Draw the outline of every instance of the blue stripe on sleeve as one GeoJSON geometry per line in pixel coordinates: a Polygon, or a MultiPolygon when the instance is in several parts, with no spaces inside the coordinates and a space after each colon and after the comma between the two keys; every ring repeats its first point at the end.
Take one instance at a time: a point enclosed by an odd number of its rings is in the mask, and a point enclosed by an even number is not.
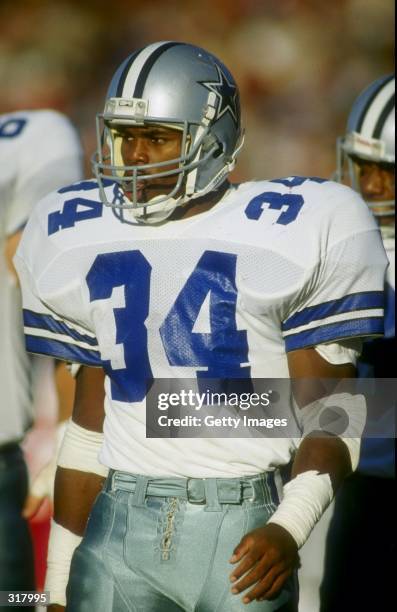
{"type": "Polygon", "coordinates": [[[384,308],[384,295],[383,291],[370,291],[347,295],[339,299],[308,307],[294,314],[282,324],[282,331],[287,331],[300,326],[311,323],[312,321],[319,320],[332,316],[347,312],[351,312],[357,310],[384,308]]]}
{"type": "Polygon", "coordinates": [[[323,325],[309,330],[305,330],[298,333],[287,336],[285,339],[286,352],[308,347],[323,343],[331,342],[343,339],[360,336],[382,335],[384,331],[384,322],[383,317],[370,317],[323,325]]]}
{"type": "Polygon", "coordinates": [[[45,315],[24,309],[23,312],[23,318],[25,327],[31,327],[46,330],[55,333],[66,335],[75,340],[83,342],[97,348],[98,343],[96,339],[92,337],[78,332],[74,329],[70,327],[63,322],[56,319],[50,315],[45,315]]]}
{"type": "Polygon", "coordinates": [[[29,335],[25,335],[26,348],[28,352],[36,353],[50,356],[67,361],[79,363],[90,366],[102,366],[102,362],[98,351],[84,349],[78,346],[59,341],[41,337],[29,335]]]}

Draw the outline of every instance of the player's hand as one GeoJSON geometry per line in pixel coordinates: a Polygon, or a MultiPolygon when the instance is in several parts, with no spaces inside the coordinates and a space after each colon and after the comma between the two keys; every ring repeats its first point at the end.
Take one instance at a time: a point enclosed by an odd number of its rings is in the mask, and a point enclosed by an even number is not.
{"type": "Polygon", "coordinates": [[[243,597],[243,602],[248,603],[254,600],[270,599],[276,596],[288,578],[299,563],[298,550],[296,542],[286,529],[276,524],[270,524],[252,531],[245,535],[234,550],[230,563],[238,563],[229,578],[233,583],[232,592],[237,594],[253,586],[243,597]]]}

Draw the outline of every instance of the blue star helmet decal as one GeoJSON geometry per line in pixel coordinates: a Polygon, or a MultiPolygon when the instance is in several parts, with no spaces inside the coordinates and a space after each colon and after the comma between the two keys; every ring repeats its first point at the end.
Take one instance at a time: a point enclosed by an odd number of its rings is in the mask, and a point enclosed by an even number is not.
{"type": "Polygon", "coordinates": [[[217,113],[214,122],[221,118],[225,113],[229,113],[237,126],[239,111],[239,100],[237,87],[233,82],[229,82],[227,75],[223,71],[216,63],[215,65],[218,75],[218,81],[199,81],[199,83],[211,92],[215,93],[218,102],[217,107],[217,113]]]}

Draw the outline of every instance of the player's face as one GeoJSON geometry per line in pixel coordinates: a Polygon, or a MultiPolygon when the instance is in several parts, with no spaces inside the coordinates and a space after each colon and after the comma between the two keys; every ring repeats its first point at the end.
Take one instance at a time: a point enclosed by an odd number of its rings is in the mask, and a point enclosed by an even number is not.
{"type": "Polygon", "coordinates": [[[394,200],[395,194],[395,175],[394,166],[378,164],[373,162],[365,161],[358,161],[360,191],[364,199],[369,202],[374,203],[373,209],[376,213],[376,202],[380,202],[394,200]]]}
{"type": "MultiPolygon", "coordinates": [[[[163,162],[179,158],[181,154],[182,134],[180,130],[159,126],[153,125],[149,126],[121,127],[117,130],[117,138],[120,138],[120,152],[124,166],[138,166],[163,162]]],[[[176,184],[179,175],[175,174],[168,177],[161,177],[137,181],[137,198],[139,202],[145,202],[156,196],[169,193],[176,184]]],[[[161,167],[154,167],[141,171],[145,175],[153,175],[160,172],[164,172],[178,168],[178,164],[171,164],[161,167]]],[[[132,196],[131,186],[126,182],[124,189],[128,198],[132,196]]],[[[132,171],[126,171],[124,176],[132,176],[132,171]]]]}

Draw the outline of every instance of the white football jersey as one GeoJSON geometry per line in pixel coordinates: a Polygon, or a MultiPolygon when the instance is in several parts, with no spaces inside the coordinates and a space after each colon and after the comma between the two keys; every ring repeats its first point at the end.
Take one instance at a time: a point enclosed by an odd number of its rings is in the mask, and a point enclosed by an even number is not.
{"type": "Polygon", "coordinates": [[[24,346],[21,296],[15,280],[8,270],[4,255],[5,241],[25,225],[33,206],[53,189],[80,179],[82,175],[81,161],[82,153],[77,134],[69,121],[59,113],[47,110],[43,111],[24,111],[0,115],[0,317],[0,444],[21,439],[32,420],[31,381],[31,363],[24,346]]]}
{"type": "MultiPolygon", "coordinates": [[[[136,225],[130,217],[101,205],[96,181],[85,181],[48,196],[35,210],[27,226],[15,260],[22,283],[27,350],[106,369],[106,416],[100,461],[111,468],[148,475],[198,477],[232,477],[257,473],[288,463],[297,444],[293,438],[226,438],[162,439],[145,438],[145,396],[147,379],[199,378],[289,378],[286,352],[348,338],[382,334],[383,288],[386,258],[376,223],[360,197],[349,188],[322,179],[290,178],[271,181],[251,182],[232,187],[212,209],[189,218],[167,222],[159,226],[136,225]]],[[[107,197],[117,199],[117,187],[109,181],[107,197]]]]}

